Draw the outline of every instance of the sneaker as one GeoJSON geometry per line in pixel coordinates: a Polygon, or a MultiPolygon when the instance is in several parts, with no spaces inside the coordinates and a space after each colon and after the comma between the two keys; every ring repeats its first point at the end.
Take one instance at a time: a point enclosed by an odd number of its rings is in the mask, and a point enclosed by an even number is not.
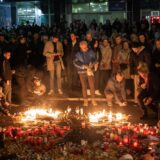
{"type": "Polygon", "coordinates": [[[86,107],[88,107],[88,100],[84,100],[83,106],[86,107]]]}
{"type": "Polygon", "coordinates": [[[107,105],[108,107],[112,107],[113,103],[112,105],[112,102],[108,102],[107,105]]]}
{"type": "Polygon", "coordinates": [[[52,95],[54,93],[53,90],[50,90],[48,93],[48,95],[52,95]]]}
{"type": "Polygon", "coordinates": [[[96,90],[95,93],[95,95],[100,96],[102,95],[99,90],[96,90]]]}
{"type": "Polygon", "coordinates": [[[92,104],[93,106],[97,106],[97,102],[94,100],[92,100],[92,104]]]}
{"type": "Polygon", "coordinates": [[[89,95],[90,97],[91,93],[89,89],[88,88],[87,91],[87,95],[89,95]]]}
{"type": "Polygon", "coordinates": [[[128,105],[124,102],[122,104],[121,101],[118,105],[121,107],[124,107],[128,105]]]}
{"type": "Polygon", "coordinates": [[[10,103],[9,102],[5,102],[5,106],[8,107],[10,106],[10,103]]]}
{"type": "Polygon", "coordinates": [[[58,89],[58,93],[61,95],[63,95],[63,93],[61,89],[58,89]]]}

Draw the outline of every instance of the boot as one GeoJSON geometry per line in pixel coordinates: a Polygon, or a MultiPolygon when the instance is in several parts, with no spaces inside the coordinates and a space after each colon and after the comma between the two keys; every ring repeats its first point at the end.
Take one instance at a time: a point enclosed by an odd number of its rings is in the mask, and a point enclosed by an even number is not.
{"type": "Polygon", "coordinates": [[[83,106],[86,107],[88,107],[88,100],[84,100],[83,106]]]}
{"type": "Polygon", "coordinates": [[[97,106],[97,102],[94,100],[92,100],[92,104],[93,106],[97,106]]]}

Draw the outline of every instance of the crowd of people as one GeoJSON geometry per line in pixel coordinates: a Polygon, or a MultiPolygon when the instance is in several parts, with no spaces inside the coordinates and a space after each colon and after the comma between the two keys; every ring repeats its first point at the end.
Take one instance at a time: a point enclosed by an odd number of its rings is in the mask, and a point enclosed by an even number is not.
{"type": "Polygon", "coordinates": [[[112,23],[108,20],[103,24],[99,24],[94,20],[87,26],[84,21],[78,20],[74,20],[69,26],[65,20],[51,27],[32,25],[23,25],[9,29],[1,28],[0,31],[0,57],[1,65],[0,69],[1,85],[3,89],[4,95],[2,99],[4,99],[4,105],[8,105],[12,103],[12,90],[13,78],[17,86],[20,103],[24,103],[28,92],[40,96],[47,94],[50,96],[56,94],[63,95],[65,91],[63,87],[62,73],[64,73],[68,89],[76,89],[80,81],[84,100],[84,106],[88,106],[88,101],[87,96],[91,94],[92,100],[92,105],[96,107],[97,103],[94,96],[100,96],[104,94],[106,98],[107,105],[112,106],[113,102],[120,106],[127,106],[127,97],[133,95],[135,104],[136,102],[142,108],[144,115],[140,118],[145,120],[148,116],[147,109],[149,105],[157,114],[157,105],[159,100],[160,82],[160,24],[155,24],[149,25],[148,21],[143,18],[142,20],[131,25],[126,21],[121,22],[117,19],[112,23]],[[47,70],[49,74],[49,86],[43,82],[47,70]]]}

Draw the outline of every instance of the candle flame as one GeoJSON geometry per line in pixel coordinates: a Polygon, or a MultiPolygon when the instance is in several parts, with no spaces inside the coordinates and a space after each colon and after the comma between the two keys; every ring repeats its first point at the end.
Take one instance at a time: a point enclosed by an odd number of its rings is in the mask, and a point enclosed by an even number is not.
{"type": "Polygon", "coordinates": [[[45,109],[31,109],[25,112],[24,113],[24,117],[21,118],[22,122],[28,121],[32,121],[36,120],[37,116],[44,116],[49,117],[55,119],[59,118],[57,117],[62,113],[58,111],[53,111],[50,109],[49,111],[45,109]]]}

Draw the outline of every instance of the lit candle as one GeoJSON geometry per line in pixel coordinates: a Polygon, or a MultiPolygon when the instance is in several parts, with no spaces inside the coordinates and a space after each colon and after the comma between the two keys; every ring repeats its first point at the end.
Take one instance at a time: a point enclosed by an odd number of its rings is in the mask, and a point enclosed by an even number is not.
{"type": "Polygon", "coordinates": [[[83,115],[84,113],[83,108],[80,109],[80,114],[83,115]]]}
{"type": "Polygon", "coordinates": [[[108,121],[111,122],[112,122],[112,113],[110,112],[108,116],[108,121]]]}

